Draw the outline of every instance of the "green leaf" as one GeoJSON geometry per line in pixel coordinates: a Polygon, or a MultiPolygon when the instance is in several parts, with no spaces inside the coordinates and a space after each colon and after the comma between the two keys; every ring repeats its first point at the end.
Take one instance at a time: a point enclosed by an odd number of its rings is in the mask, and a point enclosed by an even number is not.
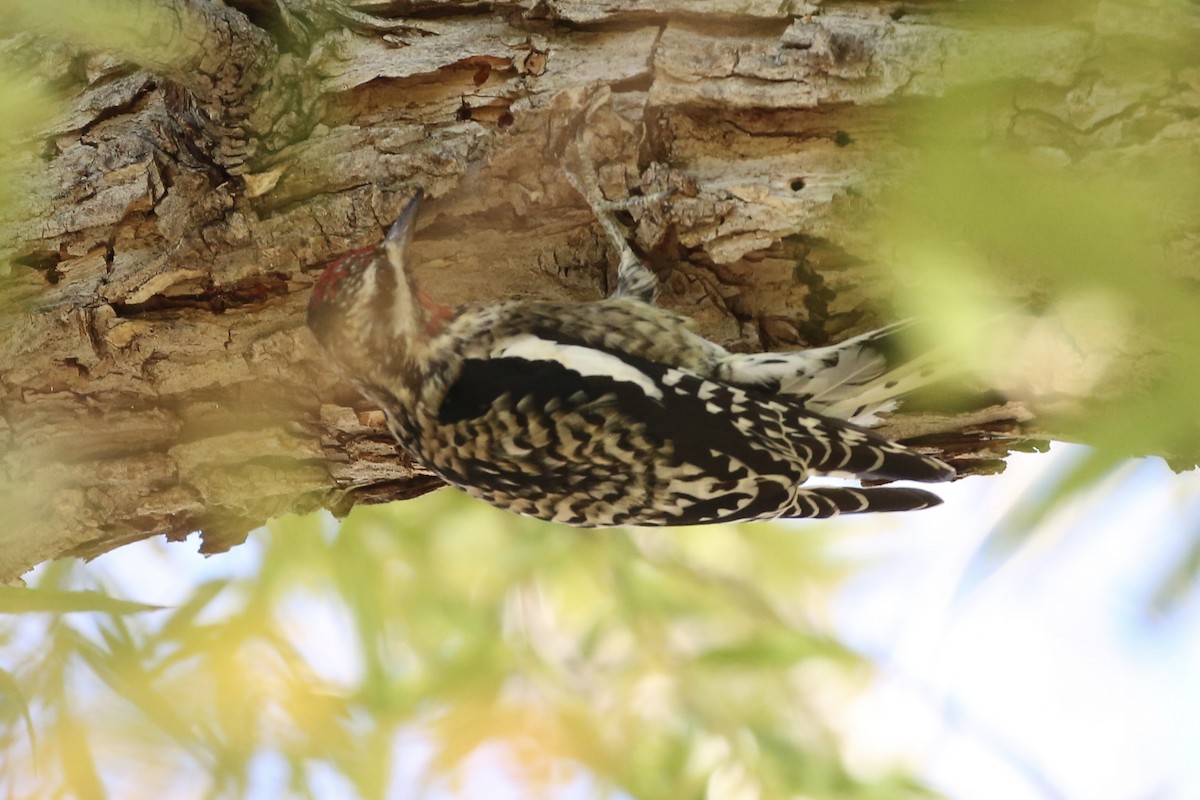
{"type": "Polygon", "coordinates": [[[0,694],[4,699],[6,703],[10,702],[18,706],[26,728],[31,744],[36,752],[36,739],[34,722],[29,709],[29,705],[20,684],[14,674],[5,669],[0,669],[0,694]]]}
{"type": "Polygon", "coordinates": [[[0,586],[0,613],[65,613],[85,611],[113,614],[126,614],[160,610],[166,607],[113,598],[101,592],[88,590],[78,591],[25,587],[0,586]]]}

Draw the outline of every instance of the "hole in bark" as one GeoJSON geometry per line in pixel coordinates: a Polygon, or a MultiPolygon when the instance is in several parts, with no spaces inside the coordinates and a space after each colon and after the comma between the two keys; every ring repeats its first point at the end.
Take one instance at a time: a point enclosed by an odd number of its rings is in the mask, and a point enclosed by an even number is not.
{"type": "Polygon", "coordinates": [[[792,191],[798,192],[805,188],[806,184],[803,178],[798,177],[791,180],[789,185],[792,191]]]}
{"type": "Polygon", "coordinates": [[[263,304],[273,297],[288,294],[288,277],[282,273],[272,272],[247,278],[234,284],[216,287],[210,283],[197,292],[189,294],[169,295],[157,294],[140,303],[128,303],[115,301],[110,304],[117,316],[125,318],[153,312],[192,308],[204,309],[215,314],[221,314],[230,309],[263,304]]]}
{"type": "Polygon", "coordinates": [[[62,363],[66,366],[75,369],[81,377],[88,377],[89,371],[76,357],[66,357],[62,363]]]}
{"type": "Polygon", "coordinates": [[[64,275],[57,267],[63,259],[58,252],[50,251],[39,251],[15,259],[16,263],[29,267],[43,274],[43,278],[50,284],[57,284],[64,275]]]}
{"type": "Polygon", "coordinates": [[[835,132],[833,139],[834,143],[839,147],[843,147],[847,146],[853,142],[852,137],[847,132],[840,130],[835,132]]]}
{"type": "Polygon", "coordinates": [[[610,84],[610,91],[615,94],[634,92],[648,92],[654,79],[654,71],[647,71],[638,75],[610,84]]]}
{"type": "Polygon", "coordinates": [[[889,13],[890,18],[894,21],[898,21],[902,19],[907,15],[907,11],[901,8],[898,8],[889,13]]]}
{"type": "Polygon", "coordinates": [[[493,124],[502,129],[511,126],[515,119],[509,108],[509,101],[504,99],[490,99],[476,105],[471,105],[465,95],[455,113],[456,120],[465,121],[469,120],[485,124],[493,124]]]}

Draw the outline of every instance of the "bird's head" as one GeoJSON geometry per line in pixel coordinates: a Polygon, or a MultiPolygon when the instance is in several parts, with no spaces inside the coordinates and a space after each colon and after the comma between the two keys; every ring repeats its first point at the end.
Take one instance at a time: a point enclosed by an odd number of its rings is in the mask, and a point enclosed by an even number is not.
{"type": "Polygon", "coordinates": [[[448,312],[430,301],[417,286],[406,261],[406,254],[413,232],[422,194],[419,189],[393,224],[384,240],[377,246],[348,253],[333,261],[324,271],[314,286],[308,309],[307,322],[320,344],[353,375],[366,377],[367,366],[378,366],[409,355],[445,318],[448,312]]]}

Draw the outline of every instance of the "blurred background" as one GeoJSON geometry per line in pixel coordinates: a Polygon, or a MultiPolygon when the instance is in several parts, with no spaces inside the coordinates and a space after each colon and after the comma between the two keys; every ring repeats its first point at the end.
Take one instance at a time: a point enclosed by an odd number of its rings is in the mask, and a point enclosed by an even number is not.
{"type": "Polygon", "coordinates": [[[1033,540],[1001,536],[1014,512],[1088,455],[1082,447],[1058,445],[1048,454],[1014,456],[1006,474],[952,484],[942,507],[919,513],[840,520],[667,530],[577,531],[517,518],[447,490],[389,507],[359,508],[341,524],[324,514],[278,520],[229,553],[204,560],[185,545],[145,541],[90,562],[55,562],[34,571],[33,607],[1,617],[0,791],[6,797],[768,798],[772,797],[1189,798],[1200,792],[1194,745],[1200,730],[1200,603],[1181,565],[1194,562],[1200,475],[1173,475],[1158,458],[1131,462],[1044,517],[1033,540]]]}
{"type": "MultiPolygon", "coordinates": [[[[937,96],[903,99],[899,124],[906,146],[890,191],[871,207],[879,263],[888,265],[898,306],[929,321],[939,355],[1038,408],[1040,426],[1088,447],[1055,442],[1047,453],[1009,455],[1006,472],[937,488],[947,503],[931,511],[873,518],[671,530],[576,531],[516,518],[446,490],[393,506],[360,507],[340,523],[327,514],[276,519],[230,552],[204,560],[190,543],[137,542],[94,560],[45,563],[27,578],[34,590],[0,586],[0,793],[3,797],[576,798],[755,800],[782,798],[1183,800],[1200,796],[1200,600],[1200,477],[1194,468],[1200,447],[1200,319],[1196,305],[1200,167],[1195,115],[1178,111],[1200,104],[1200,50],[1193,2],[990,4],[970,24],[995,33],[990,46],[946,55],[962,79],[937,96]],[[1009,77],[1014,59],[1055,59],[1047,27],[1091,36],[1080,86],[1009,77]],[[1049,134],[1051,119],[1072,124],[1070,142],[1049,134]]],[[[52,112],[53,88],[5,71],[0,106],[13,124],[0,131],[0,216],[27,200],[8,173],[35,156],[21,137],[52,112]]]]}

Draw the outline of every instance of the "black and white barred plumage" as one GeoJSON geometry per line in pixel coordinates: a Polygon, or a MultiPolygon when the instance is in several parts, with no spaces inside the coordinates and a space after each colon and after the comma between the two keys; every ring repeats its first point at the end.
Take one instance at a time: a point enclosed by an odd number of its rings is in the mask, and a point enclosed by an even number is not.
{"type": "Polygon", "coordinates": [[[653,305],[654,278],[624,246],[615,296],[592,303],[506,302],[444,309],[419,290],[404,258],[420,195],[408,205],[381,246],[353,253],[332,264],[317,282],[309,309],[309,324],[319,341],[363,393],[385,411],[391,431],[414,459],[470,494],[510,511],[579,526],[674,525],[918,509],[941,502],[935,495],[920,489],[803,487],[812,474],[878,480],[944,481],[955,475],[948,465],[888,441],[849,420],[869,423],[916,379],[890,370],[883,353],[897,328],[886,328],[831,347],[792,353],[733,354],[693,333],[684,318],[653,305]]]}

